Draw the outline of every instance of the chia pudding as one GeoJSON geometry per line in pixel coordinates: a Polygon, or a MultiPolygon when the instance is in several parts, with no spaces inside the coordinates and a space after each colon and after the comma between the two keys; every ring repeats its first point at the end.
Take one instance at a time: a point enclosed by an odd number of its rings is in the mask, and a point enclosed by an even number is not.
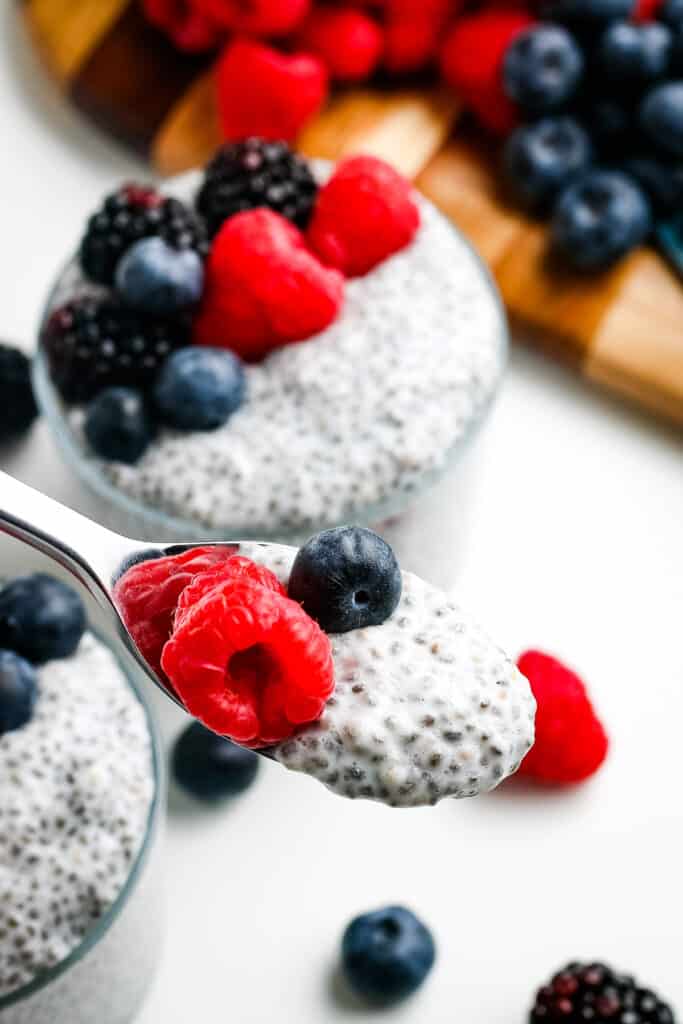
{"type": "Polygon", "coordinates": [[[0,735],[0,1019],[10,1024],[115,1023],[129,1019],[147,987],[160,943],[159,866],[154,860],[159,804],[157,785],[158,764],[145,711],[109,649],[88,632],[73,655],[39,667],[37,700],[32,719],[22,728],[0,735]]]}
{"type": "MultiPolygon", "coordinates": [[[[363,276],[348,280],[342,313],[332,325],[303,343],[284,345],[258,363],[245,365],[247,399],[225,424],[212,431],[181,432],[164,426],[135,465],[98,459],[84,440],[82,407],[66,408],[39,366],[38,389],[42,404],[79,471],[114,509],[114,525],[121,523],[115,508],[123,506],[139,535],[151,538],[162,527],[183,539],[250,534],[273,539],[299,537],[323,526],[346,521],[368,522],[395,512],[405,500],[443,472],[453,454],[485,412],[499,384],[506,353],[506,330],[503,311],[485,269],[467,242],[426,199],[415,196],[422,223],[412,243],[363,276]]],[[[76,260],[60,276],[46,315],[76,296],[107,294],[85,278],[76,260]]],[[[200,178],[192,174],[176,181],[172,194],[190,202],[200,178]]]]}

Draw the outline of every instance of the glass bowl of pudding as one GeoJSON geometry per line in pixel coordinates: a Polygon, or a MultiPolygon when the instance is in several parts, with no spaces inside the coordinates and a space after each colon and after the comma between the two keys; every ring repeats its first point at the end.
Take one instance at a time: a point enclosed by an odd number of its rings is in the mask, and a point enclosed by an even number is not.
{"type": "MultiPolygon", "coordinates": [[[[74,256],[59,274],[43,312],[34,374],[38,401],[66,463],[97,497],[97,512],[104,524],[142,538],[193,541],[249,536],[294,543],[319,530],[348,521],[371,525],[393,516],[447,471],[484,419],[499,387],[507,358],[508,336],[505,313],[493,280],[469,242],[430,202],[415,194],[421,224],[412,241],[364,275],[345,280],[345,304],[336,320],[311,338],[274,349],[259,362],[245,363],[246,399],[218,429],[187,432],[163,426],[134,465],[102,459],[91,449],[84,432],[84,406],[66,402],[56,384],[45,338],[58,312],[82,297],[104,302],[113,291],[89,280],[74,256]]],[[[199,171],[168,182],[163,191],[191,210],[202,180],[199,171]]],[[[322,181],[331,169],[315,164],[315,175],[322,181]]]]}
{"type": "Polygon", "coordinates": [[[3,898],[0,910],[0,1023],[10,1024],[122,1024],[132,1019],[144,999],[161,951],[164,920],[162,842],[165,790],[164,766],[160,738],[146,701],[134,678],[94,633],[87,631],[72,655],[47,662],[38,668],[38,696],[31,720],[20,728],[0,735],[0,818],[2,837],[0,864],[3,898]]]}

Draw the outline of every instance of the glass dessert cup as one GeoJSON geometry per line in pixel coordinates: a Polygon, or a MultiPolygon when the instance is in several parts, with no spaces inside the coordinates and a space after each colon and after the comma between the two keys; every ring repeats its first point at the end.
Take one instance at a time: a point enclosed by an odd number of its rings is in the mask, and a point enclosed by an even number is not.
{"type": "Polygon", "coordinates": [[[149,704],[134,676],[117,658],[117,663],[130,689],[143,708],[150,737],[154,791],[142,844],[123,887],[114,902],[69,956],[25,985],[0,998],[0,1024],[130,1024],[141,1005],[153,976],[162,947],[164,916],[162,842],[166,784],[162,744],[149,704]]]}
{"type": "MultiPolygon", "coordinates": [[[[453,241],[453,251],[462,263],[453,270],[453,291],[457,293],[460,268],[465,284],[460,286],[465,313],[453,322],[453,345],[462,344],[459,335],[470,330],[477,339],[484,334],[485,360],[462,371],[471,371],[470,396],[456,393],[454,401],[458,404],[457,427],[433,452],[420,452],[414,464],[412,451],[405,457],[411,468],[397,474],[396,483],[385,487],[381,497],[372,498],[380,489],[373,481],[373,458],[387,442],[381,422],[364,421],[363,426],[374,439],[371,451],[360,453],[356,492],[334,516],[314,512],[296,521],[287,517],[278,522],[251,516],[233,522],[228,515],[218,527],[144,501],[127,492],[110,478],[99,459],[90,451],[68,408],[51,380],[47,357],[40,343],[34,365],[34,382],[38,403],[67,466],[83,482],[95,501],[94,517],[112,529],[147,540],[218,541],[228,537],[256,536],[264,540],[298,544],[316,532],[348,521],[370,526],[396,516],[414,499],[446,474],[485,418],[499,388],[507,358],[508,336],[506,317],[495,283],[474,248],[453,225],[431,207],[430,217],[453,241]],[[468,322],[477,319],[477,308],[473,308],[472,292],[477,294],[473,304],[480,303],[487,329],[468,322]]],[[[84,282],[71,259],[59,275],[41,317],[40,335],[52,311],[74,295],[102,293],[102,289],[84,282]]],[[[199,178],[194,174],[177,179],[164,191],[186,201],[195,191],[199,178]]],[[[307,494],[316,490],[315,472],[324,474],[328,469],[315,452],[315,468],[303,482],[307,494]]],[[[305,465],[307,452],[287,452],[294,470],[298,461],[305,465]]],[[[320,344],[315,338],[289,348],[301,349],[320,344]]],[[[450,414],[450,395],[443,394],[444,417],[450,414]]],[[[422,425],[419,430],[420,442],[430,432],[422,425]]],[[[226,497],[232,491],[231,481],[225,480],[226,497]]],[[[266,488],[270,497],[277,496],[277,487],[266,488]]],[[[404,453],[394,448],[393,455],[398,460],[404,453]]],[[[433,377],[440,375],[434,361],[433,377]]],[[[405,369],[406,380],[410,383],[409,368],[405,369]]],[[[274,451],[276,461],[282,452],[274,451]]],[[[412,344],[409,335],[404,344],[412,344]]],[[[398,316],[396,330],[401,330],[398,316]]]]}

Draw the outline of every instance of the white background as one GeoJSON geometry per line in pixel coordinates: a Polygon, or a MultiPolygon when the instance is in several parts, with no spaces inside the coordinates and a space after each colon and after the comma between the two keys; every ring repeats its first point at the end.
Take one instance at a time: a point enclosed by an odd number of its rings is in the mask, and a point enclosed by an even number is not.
{"type": "MultiPolygon", "coordinates": [[[[342,801],[311,781],[266,764],[256,787],[242,799],[217,812],[203,810],[172,793],[168,830],[169,934],[162,967],[138,1024],[187,1024],[191,1021],[286,1022],[305,1024],[382,1019],[433,1024],[522,1024],[532,991],[547,974],[571,958],[605,958],[657,987],[683,1012],[683,938],[681,878],[683,731],[683,476],[681,435],[603,397],[530,350],[515,346],[508,378],[494,414],[459,468],[390,532],[402,564],[459,593],[510,652],[537,645],[568,659],[586,678],[614,743],[607,767],[594,782],[574,792],[542,793],[512,783],[488,798],[408,812],[342,801]],[[408,903],[433,927],[439,946],[439,963],[416,999],[386,1014],[371,1014],[348,999],[333,979],[338,939],[349,916],[387,901],[408,903]]],[[[18,25],[11,0],[3,0],[0,18],[0,334],[30,347],[36,317],[51,276],[101,195],[120,179],[145,173],[139,165],[99,136],[50,91],[18,25]]],[[[86,511],[87,499],[67,478],[41,424],[27,443],[0,456],[6,469],[86,511]]],[[[4,544],[0,572],[16,571],[27,564],[21,549],[4,544]]],[[[167,738],[179,729],[181,719],[170,706],[159,707],[167,738]]]]}

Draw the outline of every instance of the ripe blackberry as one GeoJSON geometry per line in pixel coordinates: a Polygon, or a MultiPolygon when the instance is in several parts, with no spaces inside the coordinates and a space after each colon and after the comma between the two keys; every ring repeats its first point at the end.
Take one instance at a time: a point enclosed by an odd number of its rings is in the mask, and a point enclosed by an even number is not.
{"type": "Polygon", "coordinates": [[[106,198],[101,208],[89,219],[87,229],[80,246],[79,259],[84,272],[91,280],[111,287],[119,260],[132,244],[145,237],[158,236],[177,249],[193,249],[205,256],[208,248],[204,227],[192,211],[176,198],[164,196],[154,189],[128,183],[106,198]]]}
{"type": "Polygon", "coordinates": [[[27,430],[37,416],[37,408],[31,384],[29,360],[23,352],[11,346],[0,344],[0,441],[19,436],[27,430]]]}
{"type": "Polygon", "coordinates": [[[206,221],[210,237],[215,236],[225,220],[238,212],[266,206],[303,228],[308,224],[318,187],[307,162],[293,152],[285,142],[274,142],[252,137],[237,143],[223,146],[206,168],[204,180],[197,197],[197,208],[206,221]]]}
{"type": "Polygon", "coordinates": [[[651,991],[640,987],[631,976],[618,974],[606,965],[598,963],[584,964],[573,962],[555,975],[549,983],[538,991],[535,1004],[529,1016],[529,1024],[548,1024],[553,1021],[561,1021],[565,1024],[582,1024],[606,1021],[621,1024],[675,1024],[673,1011],[651,991]]]}
{"type": "Polygon", "coordinates": [[[167,319],[145,317],[110,299],[81,298],[72,301],[53,312],[43,330],[42,341],[48,360],[53,382],[67,402],[84,402],[105,388],[116,386],[130,386],[145,390],[151,386],[162,363],[172,351],[190,343],[191,321],[190,316],[177,314],[167,319]]]}

